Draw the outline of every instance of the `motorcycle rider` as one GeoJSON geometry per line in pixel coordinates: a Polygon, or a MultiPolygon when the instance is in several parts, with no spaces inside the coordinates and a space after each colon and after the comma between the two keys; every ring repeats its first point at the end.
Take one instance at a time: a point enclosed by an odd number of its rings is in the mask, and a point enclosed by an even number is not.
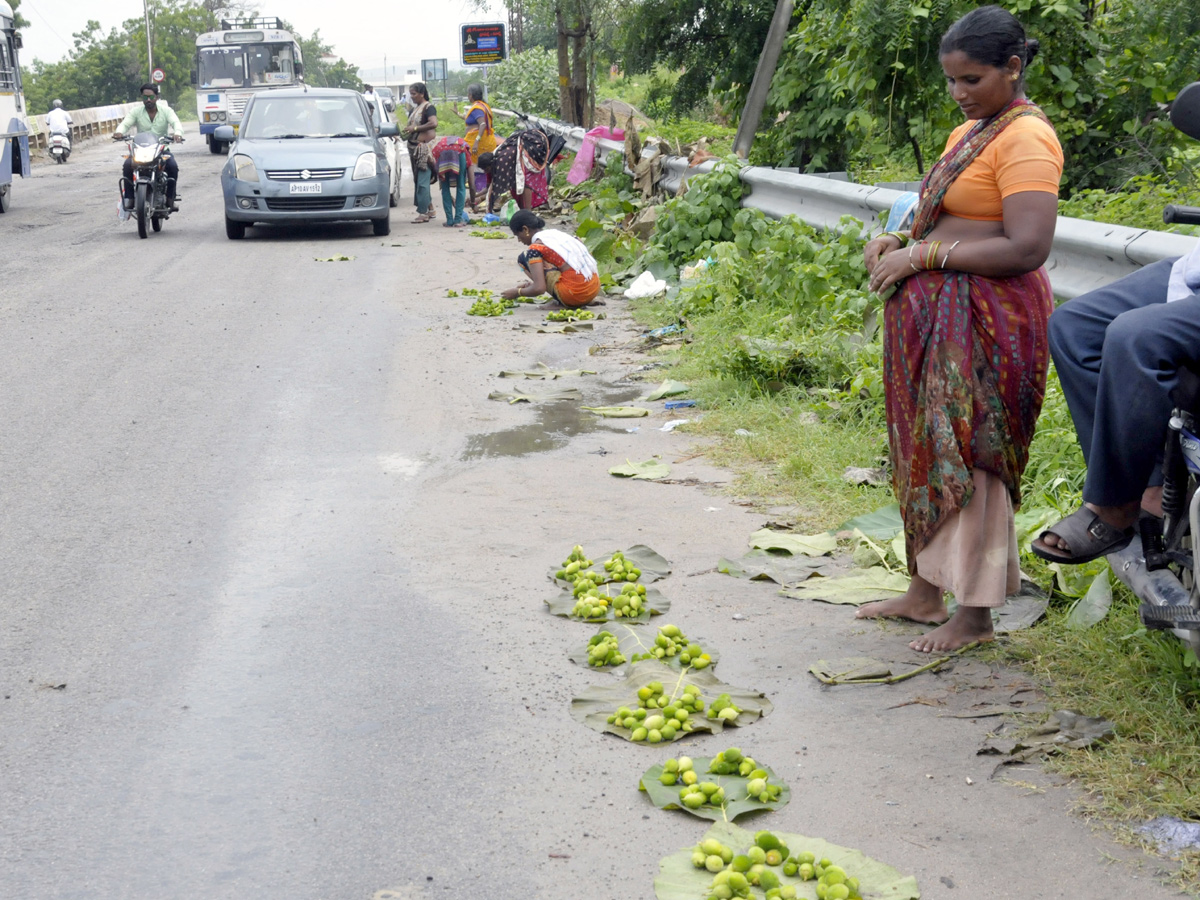
{"type": "Polygon", "coordinates": [[[48,136],[65,135],[69,141],[71,127],[73,123],[71,116],[63,107],[63,102],[59,99],[53,99],[52,107],[45,118],[48,136]]]}
{"type": "MultiPolygon", "coordinates": [[[[176,113],[164,102],[158,105],[158,86],[152,83],[142,84],[140,91],[143,106],[129,112],[113,134],[113,140],[121,140],[132,126],[139,132],[151,132],[161,137],[169,135],[174,142],[183,141],[182,126],[176,113]]],[[[178,176],[178,165],[173,155],[169,154],[165,158],[165,169],[167,176],[167,203],[172,211],[179,211],[176,202],[176,191],[178,176]]],[[[122,193],[125,210],[132,210],[134,205],[132,159],[126,158],[123,165],[122,193]]]]}
{"type": "Polygon", "coordinates": [[[1159,465],[1172,407],[1170,391],[1178,381],[1178,368],[1196,359],[1200,338],[1200,242],[1187,257],[1153,263],[1109,285],[1065,302],[1049,319],[1050,349],[1087,464],[1087,475],[1083,490],[1084,506],[1043,532],[1033,544],[1033,552],[1044,559],[1067,564],[1082,563],[1119,550],[1131,543],[1139,515],[1162,516],[1162,473],[1159,465]]]}

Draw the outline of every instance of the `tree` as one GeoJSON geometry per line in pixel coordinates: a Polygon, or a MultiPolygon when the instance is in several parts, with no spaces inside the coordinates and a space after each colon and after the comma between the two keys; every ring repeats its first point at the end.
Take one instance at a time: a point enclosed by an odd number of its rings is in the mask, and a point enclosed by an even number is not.
{"type": "Polygon", "coordinates": [[[680,74],[671,95],[671,107],[676,114],[682,114],[695,107],[712,92],[732,92],[739,102],[750,85],[775,7],[775,0],[646,0],[634,6],[622,27],[621,51],[624,67],[628,73],[648,72],[660,65],[679,70],[680,74]]]}

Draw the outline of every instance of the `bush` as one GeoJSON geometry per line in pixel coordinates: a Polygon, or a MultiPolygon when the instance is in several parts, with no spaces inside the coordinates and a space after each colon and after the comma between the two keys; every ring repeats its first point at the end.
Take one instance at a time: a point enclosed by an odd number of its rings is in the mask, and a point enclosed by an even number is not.
{"type": "Polygon", "coordinates": [[[537,47],[514,56],[492,68],[488,76],[489,99],[493,106],[517,111],[532,115],[553,116],[559,114],[559,99],[557,57],[543,48],[537,47]]]}

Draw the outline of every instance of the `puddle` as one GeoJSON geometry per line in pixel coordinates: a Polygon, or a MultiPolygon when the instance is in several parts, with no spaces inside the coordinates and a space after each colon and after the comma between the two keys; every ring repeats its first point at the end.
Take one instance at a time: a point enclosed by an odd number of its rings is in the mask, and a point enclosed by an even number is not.
{"type": "MultiPolygon", "coordinates": [[[[642,421],[637,419],[608,420],[581,409],[584,403],[561,401],[534,404],[535,422],[496,432],[472,435],[468,439],[462,460],[472,460],[491,457],[516,457],[553,450],[563,446],[574,436],[597,431],[623,430],[642,421]]],[[[625,405],[645,391],[643,387],[604,391],[599,399],[588,399],[585,403],[590,406],[625,405]]]]}

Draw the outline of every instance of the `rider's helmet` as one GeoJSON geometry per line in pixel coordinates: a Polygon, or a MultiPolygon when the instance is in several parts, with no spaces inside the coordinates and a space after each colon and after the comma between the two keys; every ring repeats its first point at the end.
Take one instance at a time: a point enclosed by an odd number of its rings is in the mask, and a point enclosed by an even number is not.
{"type": "Polygon", "coordinates": [[[52,108],[59,109],[63,108],[63,102],[59,99],[54,99],[52,102],[52,108]]]}

